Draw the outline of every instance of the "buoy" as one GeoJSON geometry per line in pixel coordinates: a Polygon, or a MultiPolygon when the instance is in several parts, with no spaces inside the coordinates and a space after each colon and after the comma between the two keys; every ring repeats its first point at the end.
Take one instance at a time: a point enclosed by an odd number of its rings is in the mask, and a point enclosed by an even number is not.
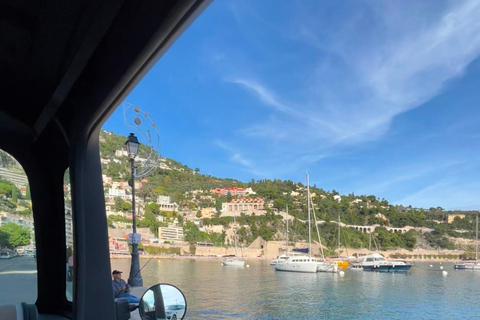
{"type": "Polygon", "coordinates": [[[247,263],[246,267],[249,268],[250,267],[247,263]]]}
{"type": "Polygon", "coordinates": [[[442,271],[442,275],[444,276],[447,276],[448,274],[448,272],[446,271],[442,271]]]}
{"type": "Polygon", "coordinates": [[[440,266],[440,269],[443,270],[443,266],[440,266]]]}
{"type": "Polygon", "coordinates": [[[430,267],[433,267],[433,265],[430,265],[430,267]]]}
{"type": "Polygon", "coordinates": [[[343,271],[339,271],[339,276],[343,277],[345,274],[345,272],[343,271]]]}

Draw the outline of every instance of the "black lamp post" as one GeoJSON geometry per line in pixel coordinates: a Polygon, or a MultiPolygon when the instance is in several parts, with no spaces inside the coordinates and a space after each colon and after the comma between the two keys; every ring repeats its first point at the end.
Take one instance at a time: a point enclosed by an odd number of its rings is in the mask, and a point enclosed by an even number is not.
{"type": "Polygon", "coordinates": [[[140,265],[139,260],[138,245],[140,242],[141,237],[136,233],[136,221],[135,198],[135,157],[137,156],[138,152],[139,143],[137,137],[131,132],[126,142],[125,143],[125,147],[127,151],[131,164],[131,177],[132,197],[133,233],[129,240],[132,246],[131,261],[131,267],[128,282],[132,287],[136,287],[143,286],[143,280],[140,273],[140,265]]]}

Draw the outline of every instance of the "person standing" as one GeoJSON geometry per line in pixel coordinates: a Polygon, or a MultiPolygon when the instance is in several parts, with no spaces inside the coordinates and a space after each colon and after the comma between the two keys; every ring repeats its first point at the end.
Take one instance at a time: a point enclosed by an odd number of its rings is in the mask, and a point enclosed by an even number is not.
{"type": "Polygon", "coordinates": [[[112,287],[114,294],[114,298],[128,298],[129,303],[139,303],[140,301],[139,297],[134,296],[129,293],[131,286],[126,283],[126,281],[121,278],[122,274],[122,271],[116,270],[115,269],[112,273],[113,278],[112,283],[112,287]]]}

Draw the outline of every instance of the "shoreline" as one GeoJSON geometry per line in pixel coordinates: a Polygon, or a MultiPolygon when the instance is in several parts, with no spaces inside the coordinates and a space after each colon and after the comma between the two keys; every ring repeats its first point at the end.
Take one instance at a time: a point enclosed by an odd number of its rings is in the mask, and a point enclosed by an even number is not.
{"type": "MultiPolygon", "coordinates": [[[[166,254],[157,256],[153,255],[139,255],[139,259],[156,259],[160,260],[164,259],[173,260],[216,260],[221,261],[224,257],[211,256],[207,256],[173,255],[164,255],[166,254]]],[[[439,258],[417,259],[409,259],[411,258],[403,259],[395,259],[414,263],[425,262],[434,262],[441,263],[446,262],[453,263],[459,261],[460,259],[439,258]]],[[[273,259],[260,258],[256,257],[247,257],[242,260],[249,261],[269,261],[273,259]]],[[[124,255],[110,255],[110,259],[130,259],[132,256],[126,254],[124,255]]],[[[350,259],[351,262],[355,259],[350,259]]]]}

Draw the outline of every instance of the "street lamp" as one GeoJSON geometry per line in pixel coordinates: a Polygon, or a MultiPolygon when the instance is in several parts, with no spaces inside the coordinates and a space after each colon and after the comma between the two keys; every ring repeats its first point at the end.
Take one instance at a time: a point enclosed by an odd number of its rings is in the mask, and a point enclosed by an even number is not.
{"type": "Polygon", "coordinates": [[[125,145],[131,165],[131,176],[132,198],[132,215],[133,221],[132,225],[133,233],[129,238],[129,241],[132,246],[132,250],[131,257],[132,255],[130,272],[128,282],[132,287],[136,287],[143,286],[143,280],[140,273],[140,268],[138,248],[141,238],[136,232],[136,221],[135,198],[135,158],[138,153],[139,143],[137,137],[131,132],[126,142],[125,141],[125,145]]]}

